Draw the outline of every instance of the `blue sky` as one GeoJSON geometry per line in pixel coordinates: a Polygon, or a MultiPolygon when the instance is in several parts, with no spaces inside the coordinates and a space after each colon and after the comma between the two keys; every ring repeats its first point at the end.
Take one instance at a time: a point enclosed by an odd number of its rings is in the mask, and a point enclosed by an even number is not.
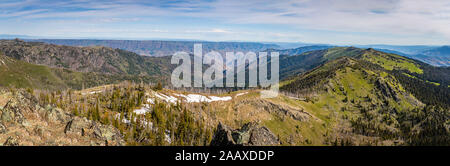
{"type": "Polygon", "coordinates": [[[450,45],[450,1],[446,0],[278,0],[199,0],[189,1],[185,0],[153,1],[131,0],[100,0],[96,1],[80,0],[57,1],[53,0],[0,0],[0,34],[10,34],[36,36],[51,38],[89,38],[112,39],[191,39],[215,41],[299,42],[339,44],[385,44],[408,45],[450,45]]]}

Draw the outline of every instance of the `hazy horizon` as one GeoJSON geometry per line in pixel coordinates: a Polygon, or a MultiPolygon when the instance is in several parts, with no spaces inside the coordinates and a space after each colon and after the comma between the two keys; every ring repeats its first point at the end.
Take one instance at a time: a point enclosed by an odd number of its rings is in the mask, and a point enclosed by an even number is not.
{"type": "MultiPolygon", "coordinates": [[[[299,41],[295,42],[286,42],[280,41],[282,42],[272,41],[256,41],[234,40],[226,40],[222,41],[220,40],[216,41],[208,40],[193,39],[171,38],[107,38],[85,37],[56,37],[34,36],[21,35],[13,34],[14,35],[6,34],[0,34],[0,40],[10,40],[14,39],[25,40],[113,40],[146,41],[179,41],[196,42],[194,41],[203,42],[227,42],[250,43],[274,44],[296,44],[301,45],[297,47],[307,46],[318,45],[343,46],[341,47],[362,46],[406,46],[404,47],[413,46],[426,46],[435,47],[446,46],[450,46],[450,44],[440,44],[442,45],[432,44],[428,45],[424,44],[414,44],[410,45],[400,44],[387,44],[383,43],[365,44],[341,44],[319,43],[311,43],[299,41]]],[[[293,46],[288,48],[294,48],[293,46]]]]}

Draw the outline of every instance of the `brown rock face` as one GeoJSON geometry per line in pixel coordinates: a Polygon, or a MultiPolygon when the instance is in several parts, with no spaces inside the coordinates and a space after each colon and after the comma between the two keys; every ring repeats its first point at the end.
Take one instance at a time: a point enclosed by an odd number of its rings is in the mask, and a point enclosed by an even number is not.
{"type": "Polygon", "coordinates": [[[260,126],[256,123],[248,123],[242,126],[241,129],[233,130],[227,126],[221,123],[218,124],[217,130],[212,141],[210,145],[213,146],[267,146],[280,145],[280,141],[278,139],[269,129],[263,126],[260,126]]]}
{"type": "Polygon", "coordinates": [[[35,145],[52,145],[50,146],[61,145],[124,145],[125,143],[119,130],[110,125],[105,125],[87,119],[83,117],[74,116],[64,110],[49,105],[44,108],[40,106],[36,98],[27,92],[20,90],[14,93],[0,91],[0,96],[7,96],[8,100],[0,111],[0,145],[8,146],[35,145]]]}
{"type": "Polygon", "coordinates": [[[10,136],[9,136],[3,145],[6,146],[19,146],[19,145],[18,141],[14,138],[10,136]]]}
{"type": "Polygon", "coordinates": [[[214,135],[214,137],[211,143],[211,146],[231,146],[236,145],[236,143],[233,138],[232,136],[233,130],[227,126],[222,124],[223,123],[219,123],[217,129],[217,130],[214,135]]]}
{"type": "Polygon", "coordinates": [[[264,127],[257,128],[253,130],[251,135],[250,137],[249,144],[256,146],[263,146],[267,144],[270,145],[279,145],[279,142],[277,137],[267,128],[263,126],[264,127]]]}
{"type": "Polygon", "coordinates": [[[0,134],[6,133],[7,131],[7,130],[6,126],[1,123],[0,124],[0,134]]]}
{"type": "Polygon", "coordinates": [[[107,145],[124,145],[125,143],[122,138],[123,137],[122,135],[117,129],[110,125],[103,125],[94,121],[88,120],[87,118],[83,117],[73,117],[73,119],[68,122],[64,130],[64,133],[69,134],[80,136],[89,136],[97,139],[104,140],[106,146],[107,145]]]}

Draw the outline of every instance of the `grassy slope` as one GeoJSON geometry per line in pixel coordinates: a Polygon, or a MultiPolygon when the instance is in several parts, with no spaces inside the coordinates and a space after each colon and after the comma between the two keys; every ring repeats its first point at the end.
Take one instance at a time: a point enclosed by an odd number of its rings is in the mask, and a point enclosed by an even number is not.
{"type": "MultiPolygon", "coordinates": [[[[315,129],[313,133],[317,136],[308,133],[312,132],[303,131],[305,135],[314,140],[313,144],[325,143],[322,141],[328,141],[328,143],[334,139],[342,139],[347,136],[340,131],[351,131],[350,119],[359,117],[361,107],[368,108],[374,107],[377,109],[387,107],[401,111],[405,111],[423,106],[412,95],[406,92],[401,84],[392,76],[387,73],[359,67],[357,61],[352,59],[344,58],[345,60],[339,59],[326,64],[294,80],[286,81],[281,89],[292,92],[292,89],[301,88],[296,84],[303,84],[307,78],[309,81],[314,76],[324,72],[333,72],[325,78],[318,78],[319,83],[314,86],[310,87],[309,91],[312,95],[301,94],[306,95],[307,101],[297,101],[297,104],[302,106],[307,111],[313,114],[324,122],[322,125],[317,125],[309,124],[311,128],[315,129]],[[382,82],[390,88],[398,99],[382,94],[383,89],[377,86],[377,81],[382,82]],[[314,89],[311,93],[311,88],[314,89]]],[[[387,126],[380,117],[389,115],[385,115],[378,115],[371,123],[376,124],[381,128],[395,128],[395,122],[387,126]]],[[[363,135],[353,134],[350,137],[359,145],[376,138],[367,138],[363,135]]],[[[391,144],[393,141],[386,141],[382,144],[391,144]]]]}
{"type": "MultiPolygon", "coordinates": [[[[298,131],[292,131],[292,129],[301,129],[305,139],[312,140],[303,143],[317,145],[323,144],[327,141],[333,141],[333,137],[343,137],[339,130],[348,131],[351,127],[348,120],[359,116],[359,110],[361,106],[366,107],[373,106],[380,107],[386,107],[400,111],[406,111],[423,106],[414,96],[407,92],[400,82],[393,76],[387,72],[366,68],[355,68],[350,65],[335,70],[335,67],[344,62],[338,60],[323,65],[303,74],[303,75],[282,81],[280,84],[281,88],[291,85],[304,83],[310,85],[305,88],[311,88],[316,90],[308,90],[307,94],[313,92],[312,96],[308,101],[291,100],[289,97],[285,102],[300,106],[321,120],[323,124],[316,124],[312,123],[301,125],[289,121],[271,120],[264,123],[271,128],[282,137],[298,131]],[[379,89],[376,84],[377,80],[384,83],[393,90],[396,94],[397,99],[381,94],[379,89]],[[316,76],[330,71],[332,73],[324,78],[315,81],[311,81],[316,76]],[[316,85],[311,86],[312,82],[316,85]]],[[[302,55],[303,56],[316,53],[320,53],[324,61],[332,61],[344,56],[366,61],[379,66],[388,71],[397,70],[418,74],[424,74],[424,72],[416,61],[393,54],[387,54],[369,49],[365,50],[354,48],[335,47],[324,51],[309,52],[302,55]]],[[[395,123],[388,125],[379,118],[371,123],[378,124],[380,128],[395,128],[395,123]]],[[[363,136],[357,136],[361,143],[370,139],[363,136]]],[[[431,85],[440,85],[426,80],[424,80],[431,85]]],[[[357,63],[356,60],[350,60],[350,64],[357,63]]],[[[393,143],[385,140],[384,144],[391,144],[393,143]]],[[[388,113],[380,116],[392,116],[388,113]]],[[[292,89],[286,91],[292,93],[292,89]]]]}
{"type": "Polygon", "coordinates": [[[372,50],[366,52],[362,55],[362,59],[366,60],[373,63],[381,66],[387,70],[393,70],[395,69],[400,70],[404,70],[408,71],[412,73],[423,74],[423,70],[421,69],[419,65],[412,60],[405,57],[400,56],[400,55],[384,53],[372,50]]]}
{"type": "Polygon", "coordinates": [[[64,82],[59,78],[55,76],[51,69],[45,66],[39,65],[30,64],[25,62],[12,59],[4,56],[0,52],[0,59],[4,62],[0,66],[0,86],[14,86],[18,88],[24,88],[28,87],[39,88],[51,87],[56,89],[59,88],[67,88],[64,82]]]}

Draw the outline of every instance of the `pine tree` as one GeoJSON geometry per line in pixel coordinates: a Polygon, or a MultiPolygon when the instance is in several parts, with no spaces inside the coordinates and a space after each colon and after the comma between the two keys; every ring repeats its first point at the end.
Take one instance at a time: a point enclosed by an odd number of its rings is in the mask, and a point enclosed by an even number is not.
{"type": "Polygon", "coordinates": [[[79,116],[79,114],[77,106],[75,106],[73,110],[74,117],[75,116],[79,116]]]}

